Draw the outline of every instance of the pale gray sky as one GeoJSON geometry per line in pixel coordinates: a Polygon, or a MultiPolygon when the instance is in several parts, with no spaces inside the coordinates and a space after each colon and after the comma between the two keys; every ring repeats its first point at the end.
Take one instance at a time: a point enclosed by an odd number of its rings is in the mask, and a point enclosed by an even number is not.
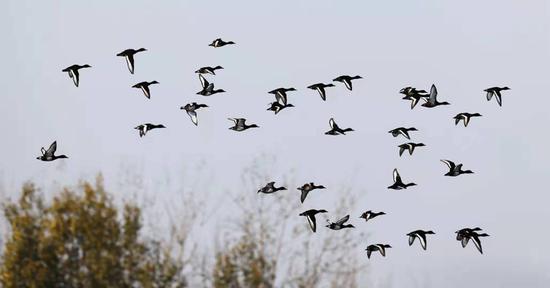
{"type": "MultiPolygon", "coordinates": [[[[239,187],[241,170],[261,153],[278,155],[273,179],[294,168],[292,177],[303,183],[311,179],[329,186],[353,185],[361,193],[355,215],[365,209],[384,210],[389,214],[366,228],[374,242],[390,242],[394,247],[385,258],[375,257],[370,261],[374,284],[390,282],[396,287],[547,287],[550,277],[548,189],[541,185],[548,176],[547,127],[549,122],[547,89],[550,63],[550,3],[542,0],[434,1],[242,1],[5,1],[0,6],[1,61],[0,76],[3,103],[0,107],[3,158],[0,162],[0,174],[5,187],[17,187],[27,179],[42,185],[73,183],[102,171],[108,182],[115,183],[126,165],[140,171],[146,184],[171,180],[177,187],[183,169],[192,169],[205,161],[212,187],[223,188],[239,187]],[[427,89],[435,82],[442,100],[451,102],[452,106],[410,110],[408,102],[401,101],[398,89],[410,85],[427,89]],[[427,144],[412,156],[398,157],[396,146],[406,139],[391,137],[386,131],[399,126],[416,126],[419,130],[412,139],[427,144]],[[492,236],[484,239],[484,256],[470,247],[463,250],[454,238],[455,229],[478,225],[492,236]],[[201,66],[225,66],[211,81],[228,92],[207,98],[195,94],[201,86],[194,71],[201,66]],[[350,94],[341,84],[327,90],[328,100],[322,103],[317,92],[304,88],[314,83],[328,81],[342,74],[363,75],[350,94]],[[275,115],[265,110],[273,97],[265,92],[281,86],[298,88],[288,98],[296,107],[275,115]],[[407,247],[405,233],[422,227],[435,230],[427,252],[407,247]],[[48,146],[54,140],[58,140],[58,152],[69,155],[69,160],[49,164],[35,160],[41,146],[48,146]],[[446,167],[438,160],[444,158],[458,161],[477,173],[456,178],[443,177],[446,167]],[[206,103],[212,107],[199,111],[200,126],[195,128],[178,106],[193,101],[206,103]],[[420,185],[405,191],[387,191],[393,167],[397,167],[404,178],[420,185]],[[114,56],[123,49],[147,47],[148,51],[136,56],[135,76],[129,73],[123,58],[114,56]],[[238,134],[227,129],[231,124],[226,118],[243,116],[262,128],[238,134]],[[513,88],[503,95],[503,107],[485,100],[484,88],[503,85],[513,88]],[[341,137],[324,136],[331,116],[342,126],[352,126],[357,131],[341,137]],[[61,69],[76,63],[94,66],[82,71],[78,89],[61,69]],[[468,128],[455,126],[451,118],[458,112],[479,112],[484,116],[473,120],[468,128]],[[169,128],[153,131],[141,140],[133,127],[144,122],[163,123],[169,128]],[[131,85],[146,80],[157,80],[150,101],[131,85]],[[206,46],[216,37],[236,41],[237,45],[216,49],[206,46]]],[[[223,201],[223,189],[214,189],[215,201],[223,201]]],[[[319,198],[312,203],[329,206],[332,200],[319,198]]],[[[169,200],[170,194],[159,192],[169,200]]]]}

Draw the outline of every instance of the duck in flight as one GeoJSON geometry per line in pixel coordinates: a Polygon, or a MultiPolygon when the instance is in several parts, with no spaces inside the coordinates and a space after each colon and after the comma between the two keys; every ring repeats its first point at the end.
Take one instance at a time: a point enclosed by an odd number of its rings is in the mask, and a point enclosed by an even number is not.
{"type": "Polygon", "coordinates": [[[258,190],[258,193],[270,194],[279,191],[283,190],[287,190],[287,188],[285,187],[275,187],[275,182],[273,181],[266,184],[266,185],[258,190]]]}
{"type": "Polygon", "coordinates": [[[407,189],[408,187],[418,185],[414,183],[406,183],[408,184],[403,183],[401,178],[399,174],[397,169],[394,169],[393,172],[393,179],[394,183],[390,186],[389,185],[388,189],[400,190],[403,189],[407,189]]]}
{"type": "Polygon", "coordinates": [[[296,89],[292,87],[288,88],[278,88],[268,92],[270,94],[274,94],[277,102],[278,102],[282,105],[287,105],[287,94],[285,93],[292,91],[296,91],[296,89]]]}
{"type": "Polygon", "coordinates": [[[312,182],[308,182],[310,183],[306,183],[300,187],[299,187],[296,189],[301,191],[301,197],[300,199],[302,204],[304,202],[309,192],[316,189],[327,189],[322,185],[316,185],[312,182]]]}
{"type": "Polygon", "coordinates": [[[57,144],[55,140],[46,151],[45,147],[41,147],[41,156],[37,157],[38,160],[45,161],[53,161],[58,159],[69,158],[65,155],[55,155],[56,150],[57,148],[57,144]]]}
{"type": "Polygon", "coordinates": [[[202,74],[207,74],[216,75],[215,72],[215,71],[221,69],[225,69],[221,66],[217,66],[213,67],[205,66],[207,67],[202,67],[195,71],[195,73],[202,74]]]}
{"type": "Polygon", "coordinates": [[[510,89],[509,87],[492,87],[484,90],[486,93],[487,91],[486,98],[487,96],[487,101],[490,101],[491,100],[494,95],[499,106],[502,106],[502,98],[501,91],[507,90],[511,90],[510,89]]]}
{"type": "Polygon", "coordinates": [[[479,233],[477,232],[482,230],[482,229],[478,227],[474,228],[464,228],[455,232],[457,234],[456,239],[461,242],[463,248],[465,248],[470,240],[474,243],[478,251],[483,255],[483,251],[481,243],[480,237],[488,237],[489,235],[485,233],[479,233]]]}
{"type": "Polygon", "coordinates": [[[246,122],[245,124],[246,120],[245,118],[227,118],[230,120],[234,122],[234,126],[230,127],[229,129],[236,131],[244,131],[250,128],[259,128],[259,126],[255,124],[247,125],[246,122]]]}
{"type": "Polygon", "coordinates": [[[125,57],[127,64],[129,70],[131,74],[134,74],[134,56],[135,54],[141,52],[146,51],[148,50],[144,48],[140,48],[136,50],[132,49],[127,49],[117,54],[117,56],[124,57],[125,57]]]}
{"type": "Polygon", "coordinates": [[[310,209],[299,214],[299,216],[305,216],[311,229],[315,234],[316,230],[316,220],[315,215],[321,213],[327,213],[327,211],[323,209],[319,210],[314,209],[310,209]]]}
{"type": "Polygon", "coordinates": [[[410,140],[410,136],[408,132],[411,131],[418,131],[416,128],[412,127],[408,128],[402,127],[398,127],[387,132],[390,133],[391,133],[393,137],[397,137],[400,135],[410,140]]]}
{"type": "Polygon", "coordinates": [[[463,121],[465,127],[467,127],[472,117],[481,117],[482,115],[478,113],[470,113],[464,112],[458,114],[453,118],[455,121],[455,127],[461,121],[463,121]]]}
{"type": "Polygon", "coordinates": [[[352,80],[362,79],[362,77],[358,75],[355,76],[343,75],[333,79],[333,81],[338,82],[344,83],[347,89],[351,91],[352,91],[352,80]]]}
{"type": "Polygon", "coordinates": [[[138,83],[132,86],[134,88],[136,88],[141,89],[145,96],[146,97],[149,99],[150,99],[150,92],[149,85],[158,84],[160,83],[155,80],[154,81],[148,82],[146,81],[138,83]]]}
{"type": "Polygon", "coordinates": [[[76,65],[72,65],[62,70],[62,72],[67,72],[69,76],[73,81],[73,82],[77,88],[79,85],[79,70],[83,68],[91,68],[91,66],[87,64],[83,65],[82,65],[74,64],[76,65]]]}
{"type": "Polygon", "coordinates": [[[337,125],[333,118],[330,118],[329,123],[330,128],[332,128],[328,131],[324,133],[327,135],[345,135],[346,131],[347,132],[355,131],[351,128],[348,128],[342,129],[337,125]]]}
{"type": "Polygon", "coordinates": [[[196,102],[192,102],[180,107],[181,110],[185,110],[189,116],[192,122],[197,126],[198,126],[198,119],[196,110],[202,108],[210,107],[208,105],[204,104],[197,104],[196,102]]]}
{"type": "Polygon", "coordinates": [[[409,150],[408,151],[411,156],[416,147],[421,147],[426,146],[425,144],[421,143],[416,143],[411,142],[407,143],[403,143],[405,144],[398,145],[399,149],[399,156],[403,156],[402,155],[405,150],[409,150]]]}
{"type": "Polygon", "coordinates": [[[440,161],[444,163],[448,166],[449,170],[450,171],[443,175],[448,176],[458,176],[462,174],[472,174],[475,173],[470,170],[462,170],[462,168],[463,164],[454,165],[456,164],[452,161],[443,159],[440,161]]]}
{"type": "Polygon", "coordinates": [[[367,258],[370,259],[371,253],[377,251],[379,251],[382,256],[385,257],[387,248],[392,248],[392,246],[387,244],[372,244],[366,247],[368,248],[364,249],[367,251],[367,258]]]}
{"type": "Polygon", "coordinates": [[[271,111],[275,112],[273,113],[275,114],[277,114],[281,111],[286,108],[293,107],[294,107],[294,105],[289,103],[285,105],[282,104],[277,101],[274,102],[269,104],[269,108],[266,110],[271,111]]]}
{"type": "Polygon", "coordinates": [[[416,230],[407,234],[409,246],[412,246],[416,238],[420,241],[421,247],[426,251],[427,247],[426,235],[429,235],[436,234],[432,231],[416,230]]]}
{"type": "Polygon", "coordinates": [[[218,38],[214,40],[213,41],[209,46],[216,48],[222,47],[228,45],[237,44],[232,41],[228,41],[226,42],[221,39],[222,38],[218,38]]]}
{"type": "Polygon", "coordinates": [[[349,220],[350,216],[351,215],[347,215],[335,222],[330,222],[328,219],[327,222],[329,223],[326,227],[332,230],[339,230],[347,228],[356,228],[351,224],[344,224],[349,220]]]}
{"type": "Polygon", "coordinates": [[[307,88],[314,90],[315,90],[319,93],[322,100],[325,101],[326,101],[326,93],[325,88],[329,87],[333,87],[335,86],[331,83],[327,84],[322,83],[319,83],[308,86],[307,88]]]}
{"type": "Polygon", "coordinates": [[[166,128],[165,126],[161,124],[156,124],[147,123],[136,126],[134,129],[135,129],[139,131],[139,136],[141,137],[145,136],[147,132],[153,129],[160,128],[166,128]]]}
{"type": "Polygon", "coordinates": [[[365,219],[365,222],[367,222],[372,219],[378,216],[385,215],[387,214],[384,212],[374,212],[370,210],[367,211],[361,214],[361,216],[359,218],[365,219]]]}
{"type": "Polygon", "coordinates": [[[209,83],[202,74],[199,74],[199,79],[201,83],[202,89],[202,90],[196,93],[196,94],[204,96],[210,96],[215,94],[218,93],[226,92],[225,90],[221,89],[214,89],[214,83],[209,83]]]}
{"type": "Polygon", "coordinates": [[[421,105],[421,106],[425,107],[430,108],[436,107],[442,105],[450,105],[450,103],[446,102],[438,102],[437,100],[437,96],[438,94],[436,86],[433,83],[430,90],[429,99],[423,98],[426,102],[421,105]]]}

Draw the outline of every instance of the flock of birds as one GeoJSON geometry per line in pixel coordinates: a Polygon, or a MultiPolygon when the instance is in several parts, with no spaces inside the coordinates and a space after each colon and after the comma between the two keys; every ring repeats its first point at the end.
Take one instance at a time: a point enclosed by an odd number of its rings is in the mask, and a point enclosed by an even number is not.
{"type": "MultiPolygon", "coordinates": [[[[429,93],[424,90],[418,90],[413,87],[405,87],[398,92],[404,95],[402,99],[411,101],[411,109],[413,109],[421,99],[425,102],[420,105],[427,108],[432,108],[443,105],[449,105],[449,102],[439,102],[437,98],[438,94],[436,86],[432,85],[429,93]]],[[[479,252],[483,253],[480,238],[488,236],[480,227],[464,228],[456,231],[456,240],[461,242],[462,248],[466,246],[471,239],[479,252]]],[[[216,75],[216,70],[225,69],[219,65],[215,67],[202,67],[195,71],[198,75],[202,89],[195,94],[207,96],[225,92],[223,89],[215,89],[214,83],[210,82],[203,76],[207,74],[216,75]]],[[[268,111],[272,111],[276,114],[289,107],[294,107],[288,100],[287,93],[297,90],[293,87],[288,88],[280,88],[267,92],[274,95],[275,101],[269,104],[268,111]]],[[[410,247],[418,239],[423,250],[427,249],[427,235],[436,234],[430,230],[416,230],[406,234],[410,247]]],[[[65,155],[56,155],[57,143],[55,140],[47,150],[42,146],[40,155],[37,159],[44,161],[53,161],[58,159],[69,158],[65,155]]],[[[125,58],[130,73],[134,75],[135,59],[135,54],[146,51],[146,48],[124,50],[116,55],[125,58]]],[[[197,109],[210,107],[205,104],[191,102],[179,108],[186,112],[194,125],[198,125],[197,109]]],[[[463,164],[457,164],[450,160],[443,159],[442,161],[448,168],[448,172],[443,175],[454,177],[464,174],[472,174],[472,170],[462,170],[463,164]]],[[[92,67],[88,64],[80,65],[75,64],[62,70],[68,74],[75,86],[79,87],[80,75],[79,70],[92,67]]],[[[329,213],[323,209],[311,209],[298,214],[306,218],[312,231],[316,233],[316,215],[320,213],[329,213]]],[[[403,182],[398,170],[393,169],[393,183],[386,188],[397,190],[406,189],[417,184],[403,182]]],[[[241,132],[253,128],[259,128],[257,124],[247,124],[245,118],[228,118],[235,124],[228,129],[241,132]]],[[[492,87],[485,90],[488,102],[494,97],[500,107],[502,105],[502,91],[510,89],[507,87],[492,87]]],[[[300,201],[304,202],[311,191],[319,189],[327,189],[322,185],[316,185],[313,181],[296,188],[301,192],[300,201]]],[[[334,222],[328,221],[327,229],[338,230],[355,227],[351,224],[347,224],[351,215],[347,215],[334,222]]],[[[341,128],[332,117],[329,121],[330,130],[324,133],[330,135],[344,135],[348,132],[355,131],[351,128],[341,128]]],[[[455,126],[462,122],[466,128],[473,117],[481,117],[480,113],[468,113],[464,112],[454,116],[455,126]]],[[[409,132],[419,131],[413,127],[399,127],[388,131],[394,137],[401,136],[409,140],[411,139],[409,132]]],[[[317,83],[306,87],[318,92],[322,100],[326,102],[326,89],[335,85],[331,83],[317,83]]],[[[145,136],[150,130],[167,127],[161,124],[144,123],[135,127],[141,137],[145,136]]],[[[144,81],[131,86],[141,90],[148,100],[151,96],[150,86],[160,83],[156,81],[144,81]]],[[[407,142],[398,146],[400,157],[406,150],[411,156],[416,148],[426,146],[422,143],[407,142]]],[[[379,252],[382,256],[386,256],[386,249],[392,246],[388,244],[371,244],[366,249],[369,260],[372,252],[379,252]]],[[[342,75],[332,81],[343,83],[348,90],[353,91],[352,81],[363,78],[358,75],[354,76],[342,75]]],[[[263,187],[259,189],[258,193],[270,194],[287,189],[286,187],[275,187],[275,182],[269,182],[263,187]]],[[[368,210],[359,217],[367,222],[386,213],[368,210]]],[[[217,48],[236,43],[217,38],[209,46],[217,48]]]]}

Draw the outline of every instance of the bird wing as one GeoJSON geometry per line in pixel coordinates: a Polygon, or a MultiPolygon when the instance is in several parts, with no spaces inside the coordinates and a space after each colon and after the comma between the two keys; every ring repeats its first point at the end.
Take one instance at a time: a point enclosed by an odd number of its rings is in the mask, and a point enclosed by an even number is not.
{"type": "Polygon", "coordinates": [[[303,189],[301,192],[301,197],[300,199],[302,204],[304,202],[309,192],[308,190],[303,189]]]}
{"type": "Polygon", "coordinates": [[[343,81],[345,85],[348,90],[352,91],[352,83],[350,79],[343,79],[343,81]]]}
{"type": "MultiPolygon", "coordinates": [[[[411,110],[416,106],[420,98],[411,97],[410,99],[411,101],[411,110]]],[[[423,97],[422,99],[424,99],[423,97]]]]}
{"type": "Polygon", "coordinates": [[[348,221],[350,216],[348,215],[345,216],[337,221],[334,223],[338,225],[343,225],[344,223],[348,221]]]}
{"type": "Polygon", "coordinates": [[[337,129],[334,127],[338,127],[333,118],[330,118],[329,122],[330,128],[334,130],[335,129],[337,129]]]}
{"type": "Polygon", "coordinates": [[[500,91],[495,91],[496,93],[495,97],[499,106],[502,106],[502,99],[500,91]]]}
{"type": "Polygon", "coordinates": [[[438,92],[436,87],[433,83],[430,90],[430,93],[428,102],[435,104],[438,92]]]}
{"type": "Polygon", "coordinates": [[[129,55],[125,55],[125,57],[127,64],[129,70],[131,74],[134,74],[134,58],[132,54],[127,54],[129,55]]]}
{"type": "Polygon", "coordinates": [[[385,247],[382,245],[377,245],[379,248],[380,253],[384,258],[386,254],[385,251],[385,247]]]}
{"type": "Polygon", "coordinates": [[[317,86],[316,89],[320,95],[320,96],[324,102],[325,100],[326,102],[326,94],[325,89],[321,86],[317,86]]]}
{"type": "Polygon", "coordinates": [[[424,250],[426,250],[427,246],[426,238],[425,234],[418,234],[418,237],[421,245],[424,250]]]}
{"type": "Polygon", "coordinates": [[[413,246],[411,245],[413,244],[416,237],[415,238],[415,234],[410,234],[408,240],[409,246],[413,246]]]}
{"type": "Polygon", "coordinates": [[[57,148],[57,144],[55,140],[45,152],[44,155],[47,156],[53,156],[56,151],[57,148]]]}
{"type": "Polygon", "coordinates": [[[461,243],[463,248],[466,247],[470,238],[465,236],[463,236],[462,240],[461,238],[461,243]]]}
{"type": "Polygon", "coordinates": [[[198,124],[198,120],[196,111],[192,110],[193,111],[187,111],[187,113],[189,116],[192,122],[197,126],[198,124]]]}
{"type": "Polygon", "coordinates": [[[400,148],[399,151],[399,156],[402,156],[403,153],[406,148],[405,147],[405,146],[400,145],[399,148],[400,148]]]}
{"type": "Polygon", "coordinates": [[[287,96],[285,92],[281,90],[277,91],[276,91],[275,95],[276,99],[276,101],[280,103],[281,105],[286,106],[287,104],[287,96]]]}
{"type": "Polygon", "coordinates": [[[367,256],[369,260],[372,252],[371,250],[367,248],[367,256]]]}
{"type": "Polygon", "coordinates": [[[148,85],[141,85],[140,87],[144,94],[149,100],[150,98],[150,91],[148,85]]]}
{"type": "Polygon", "coordinates": [[[201,75],[203,74],[199,74],[199,79],[201,83],[202,88],[204,89],[208,87],[209,83],[204,76],[201,75]]]}
{"type": "Polygon", "coordinates": [[[492,98],[493,94],[493,92],[489,90],[490,91],[487,91],[486,97],[489,102],[492,98]]]}
{"type": "Polygon", "coordinates": [[[481,254],[483,254],[481,242],[478,236],[476,235],[472,235],[472,240],[474,243],[476,247],[481,254]]]}
{"type": "Polygon", "coordinates": [[[69,71],[69,74],[73,80],[73,82],[77,88],[79,85],[79,74],[78,70],[74,69],[73,69],[69,71]],[[71,75],[72,73],[72,77],[71,75]]]}
{"type": "Polygon", "coordinates": [[[307,215],[306,217],[308,221],[309,225],[313,232],[316,232],[316,220],[314,215],[307,215]]]}
{"type": "Polygon", "coordinates": [[[454,162],[450,161],[451,160],[447,160],[441,159],[443,160],[439,160],[444,163],[448,166],[450,170],[453,170],[455,166],[454,162]]]}
{"type": "Polygon", "coordinates": [[[405,137],[405,138],[410,139],[410,137],[407,131],[402,129],[399,129],[398,132],[405,137]]]}
{"type": "Polygon", "coordinates": [[[393,181],[396,182],[401,181],[401,178],[396,168],[395,170],[394,168],[393,173],[393,181]]]}

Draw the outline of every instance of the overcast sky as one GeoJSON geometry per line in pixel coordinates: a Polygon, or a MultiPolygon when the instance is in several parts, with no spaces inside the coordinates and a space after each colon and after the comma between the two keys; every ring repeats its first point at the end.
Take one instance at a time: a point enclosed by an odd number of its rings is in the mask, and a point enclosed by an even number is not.
{"type": "MultiPolygon", "coordinates": [[[[177,187],[183,175],[199,174],[192,169],[203,166],[202,175],[214,190],[212,203],[223,201],[223,188],[239,187],[241,170],[262,154],[276,155],[277,160],[271,171],[274,181],[289,171],[298,182],[316,181],[328,187],[354,186],[358,200],[354,215],[368,209],[387,211],[385,218],[361,228],[371,233],[370,240],[394,245],[387,258],[371,258],[372,283],[389,283],[396,287],[549,287],[550,269],[548,189],[543,185],[548,176],[548,88],[550,60],[550,4],[544,0],[435,1],[260,1],[5,1],[0,5],[1,63],[0,78],[3,99],[0,109],[2,128],[0,175],[4,187],[13,188],[30,179],[41,185],[76,183],[77,179],[90,179],[100,170],[113,188],[125,170],[136,170],[146,184],[171,181],[177,187]],[[427,109],[418,106],[413,111],[397,92],[406,85],[427,89],[434,82],[438,87],[440,99],[453,105],[427,109]],[[462,249],[452,233],[459,228],[481,226],[490,236],[483,239],[484,255],[480,255],[473,246],[462,249]],[[219,65],[226,68],[207,78],[228,92],[208,97],[196,95],[201,86],[194,71],[200,67],[219,65]],[[398,157],[398,146],[407,139],[391,137],[386,131],[399,126],[415,126],[412,141],[426,143],[411,156],[398,157]],[[319,82],[327,83],[341,74],[362,75],[364,79],[355,81],[352,93],[339,84],[327,90],[327,102],[306,86],[319,82]],[[266,92],[279,87],[295,87],[298,91],[289,94],[289,102],[296,106],[275,115],[266,110],[273,97],[266,92]],[[428,252],[407,246],[404,234],[416,229],[433,229],[437,234],[430,238],[428,252]],[[71,158],[47,164],[36,160],[41,148],[57,139],[59,152],[71,158]],[[178,107],[193,101],[205,103],[212,107],[199,111],[199,127],[195,127],[178,107]],[[438,159],[451,159],[476,173],[455,178],[443,177],[446,167],[438,159]],[[398,168],[405,181],[413,181],[419,185],[404,191],[389,191],[392,168],[398,168]],[[135,75],[129,73],[123,58],[114,56],[125,49],[147,47],[148,51],[136,55],[135,75]],[[503,107],[486,101],[483,89],[493,86],[511,86],[503,95],[503,107]],[[227,117],[244,117],[262,128],[239,133],[227,129],[232,124],[227,117]],[[80,87],[76,88],[62,69],[73,64],[90,64],[93,68],[81,70],[80,87]],[[356,131],[336,138],[324,135],[331,116],[343,127],[353,127],[356,131]],[[455,126],[452,117],[459,112],[479,112],[484,116],[472,120],[469,127],[455,126]],[[140,139],[134,127],[145,122],[162,123],[169,128],[155,131],[140,139]],[[151,86],[151,100],[131,86],[139,82],[159,80],[160,85],[151,86]],[[237,45],[215,49],[206,45],[216,38],[235,41],[237,45]]],[[[315,205],[330,207],[338,190],[332,198],[314,197],[315,205]]],[[[169,202],[172,194],[157,192],[169,202]]]]}

